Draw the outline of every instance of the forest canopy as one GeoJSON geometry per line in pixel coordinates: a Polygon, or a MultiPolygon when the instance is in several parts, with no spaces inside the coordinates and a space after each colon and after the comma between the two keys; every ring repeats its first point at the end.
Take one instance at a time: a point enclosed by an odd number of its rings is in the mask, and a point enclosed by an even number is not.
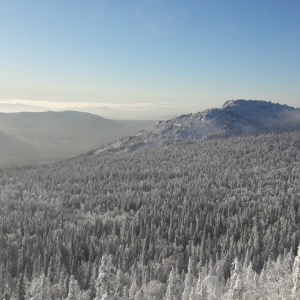
{"type": "Polygon", "coordinates": [[[17,169],[2,169],[0,173],[0,241],[1,245],[0,258],[0,295],[7,299],[18,299],[17,290],[22,292],[22,284],[29,298],[35,296],[33,287],[47,281],[53,299],[67,298],[73,283],[82,293],[79,299],[97,299],[97,285],[103,258],[108,256],[116,277],[114,288],[107,295],[117,295],[126,299],[207,299],[192,297],[192,287],[205,295],[212,287],[211,279],[222,289],[215,295],[226,295],[227,299],[239,299],[230,296],[234,286],[238,286],[254,275],[265,281],[254,287],[252,283],[244,286],[241,293],[251,289],[256,290],[258,299],[271,299],[271,291],[285,294],[287,299],[292,299],[292,289],[297,286],[295,260],[299,239],[300,212],[299,207],[300,181],[300,132],[284,133],[191,142],[174,142],[159,148],[117,153],[106,151],[96,154],[90,153],[67,161],[17,169]],[[280,267],[286,276],[270,277],[280,267]],[[270,288],[279,278],[283,280],[280,288],[270,288]],[[190,290],[186,290],[186,280],[190,280],[190,290]],[[173,284],[176,289],[176,296],[171,295],[173,284]],[[252,275],[245,277],[247,267],[252,275]],[[281,286],[289,287],[288,292],[281,286]],[[192,262],[192,271],[188,261],[192,262]]]}

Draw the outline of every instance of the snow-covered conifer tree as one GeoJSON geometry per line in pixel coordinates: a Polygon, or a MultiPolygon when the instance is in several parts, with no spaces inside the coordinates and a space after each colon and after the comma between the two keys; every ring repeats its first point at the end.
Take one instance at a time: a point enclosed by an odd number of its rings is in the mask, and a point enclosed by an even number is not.
{"type": "Polygon", "coordinates": [[[195,299],[192,300],[206,300],[210,299],[208,297],[210,296],[205,285],[202,284],[198,295],[197,295],[195,299]]]}
{"type": "Polygon", "coordinates": [[[143,278],[142,273],[142,266],[139,264],[133,271],[130,282],[131,282],[130,288],[129,291],[129,299],[134,299],[134,298],[136,294],[140,289],[142,285],[143,278]]]}
{"type": "Polygon", "coordinates": [[[227,299],[230,300],[241,300],[243,299],[243,295],[245,291],[245,287],[243,281],[243,272],[242,267],[240,262],[236,257],[234,264],[234,269],[231,275],[230,280],[230,287],[229,287],[227,299]]]}
{"type": "Polygon", "coordinates": [[[97,296],[98,298],[104,295],[112,295],[115,293],[116,287],[116,267],[113,265],[111,256],[104,255],[102,258],[100,267],[99,268],[99,274],[97,280],[97,296]]]}
{"type": "Polygon", "coordinates": [[[136,281],[134,277],[133,276],[133,281],[132,279],[129,291],[129,299],[134,299],[136,293],[138,292],[139,288],[136,281]]]}
{"type": "Polygon", "coordinates": [[[17,300],[26,300],[26,290],[24,280],[24,279],[22,272],[19,276],[17,284],[16,295],[17,300]]]}
{"type": "Polygon", "coordinates": [[[188,271],[185,277],[184,286],[184,288],[182,296],[182,300],[189,300],[190,295],[192,290],[193,284],[194,286],[195,277],[193,271],[193,262],[191,258],[190,257],[188,267],[188,271]]]}
{"type": "Polygon", "coordinates": [[[300,295],[300,244],[298,247],[298,252],[296,257],[295,258],[293,268],[293,281],[294,285],[292,291],[292,299],[294,300],[299,299],[300,295]]]}
{"type": "Polygon", "coordinates": [[[183,284],[181,279],[178,274],[176,269],[173,266],[169,276],[167,288],[165,300],[180,300],[183,290],[183,284]]]}
{"type": "Polygon", "coordinates": [[[66,300],[80,300],[80,290],[78,286],[77,280],[75,280],[73,274],[70,279],[69,286],[68,296],[67,296],[66,300]]]}
{"type": "Polygon", "coordinates": [[[4,292],[4,287],[5,277],[4,266],[2,262],[0,265],[0,295],[1,297],[4,292]]]}
{"type": "Polygon", "coordinates": [[[41,280],[41,295],[43,300],[51,300],[50,283],[48,277],[47,277],[44,275],[42,275],[41,280]]]}

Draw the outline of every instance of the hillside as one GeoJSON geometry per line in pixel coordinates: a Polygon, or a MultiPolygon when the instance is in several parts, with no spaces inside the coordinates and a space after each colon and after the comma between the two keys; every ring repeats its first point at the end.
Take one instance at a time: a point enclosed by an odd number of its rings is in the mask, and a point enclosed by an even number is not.
{"type": "Polygon", "coordinates": [[[233,100],[227,102],[220,108],[209,109],[205,111],[194,114],[182,115],[176,118],[165,121],[161,121],[157,123],[151,128],[138,133],[136,136],[132,136],[112,145],[108,149],[115,151],[122,150],[134,150],[146,147],[159,147],[169,142],[176,141],[189,141],[209,139],[214,138],[252,135],[270,132],[278,132],[291,131],[300,129],[300,109],[270,102],[255,100],[233,100]]]}
{"type": "Polygon", "coordinates": [[[5,133],[0,131],[0,165],[8,165],[12,164],[16,161],[20,161],[21,160],[29,162],[34,161],[38,154],[38,153],[37,149],[36,149],[27,143],[17,139],[5,133]]]}
{"type": "MultiPolygon", "coordinates": [[[[0,258],[10,287],[15,286],[21,269],[32,282],[47,271],[55,300],[66,296],[69,277],[73,274],[85,298],[88,293],[94,293],[93,282],[97,282],[101,256],[110,254],[119,273],[118,285],[123,289],[114,291],[125,299],[135,299],[134,295],[144,294],[159,299],[163,299],[170,281],[168,279],[173,265],[176,270],[178,293],[183,291],[183,273],[187,272],[189,258],[193,259],[192,284],[198,293],[202,287],[211,290],[212,279],[221,289],[213,291],[219,295],[216,299],[238,299],[226,296],[237,280],[231,267],[236,259],[251,271],[252,277],[264,270],[265,277],[255,286],[246,285],[250,294],[258,293],[258,299],[272,299],[272,290],[287,296],[292,290],[292,268],[300,239],[300,211],[298,202],[300,173],[300,132],[291,132],[242,137],[222,138],[202,141],[170,143],[162,148],[148,148],[135,152],[104,153],[84,155],[66,161],[41,166],[0,172],[1,207],[3,218],[0,224],[2,247],[0,258]],[[208,282],[196,287],[197,280],[208,276],[208,282]],[[283,267],[283,258],[291,249],[291,255],[283,267]],[[211,277],[215,273],[217,268],[219,277],[211,277]],[[274,273],[274,267],[282,273],[274,273]]],[[[238,272],[242,273],[242,268],[236,264],[238,272]]]]}

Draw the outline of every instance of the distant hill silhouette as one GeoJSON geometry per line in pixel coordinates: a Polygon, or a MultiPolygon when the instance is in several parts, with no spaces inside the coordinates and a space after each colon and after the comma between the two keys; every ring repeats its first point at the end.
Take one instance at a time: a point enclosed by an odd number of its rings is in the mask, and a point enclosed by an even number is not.
{"type": "MultiPolygon", "coordinates": [[[[56,160],[74,156],[117,140],[125,136],[135,134],[142,129],[147,128],[154,124],[154,121],[118,121],[106,119],[92,114],[73,111],[69,111],[57,112],[49,111],[47,112],[32,112],[10,113],[0,113],[0,129],[12,138],[14,138],[35,150],[34,159],[39,162],[56,160]]],[[[24,159],[27,160],[26,150],[18,152],[18,159],[22,159],[22,152],[24,155],[24,159]]],[[[1,161],[5,160],[5,156],[3,153],[1,161]]],[[[13,146],[10,148],[15,151],[13,146]]],[[[6,143],[10,144],[7,139],[6,143]]]]}

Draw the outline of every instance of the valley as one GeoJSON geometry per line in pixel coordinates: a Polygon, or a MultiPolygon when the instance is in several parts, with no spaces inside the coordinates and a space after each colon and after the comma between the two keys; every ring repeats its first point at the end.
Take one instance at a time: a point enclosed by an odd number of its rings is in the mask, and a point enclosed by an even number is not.
{"type": "Polygon", "coordinates": [[[106,119],[92,114],[73,111],[55,112],[31,112],[9,113],[0,113],[0,130],[7,136],[11,136],[10,140],[0,142],[0,151],[2,151],[0,158],[0,165],[4,166],[23,165],[55,161],[75,156],[90,150],[107,144],[128,135],[136,134],[140,130],[150,127],[156,121],[131,120],[127,120],[118,121],[106,119]],[[4,151],[9,148],[15,151],[4,151]],[[13,152],[18,151],[18,156],[13,152]],[[15,145],[18,140],[19,146],[15,145]]]}

